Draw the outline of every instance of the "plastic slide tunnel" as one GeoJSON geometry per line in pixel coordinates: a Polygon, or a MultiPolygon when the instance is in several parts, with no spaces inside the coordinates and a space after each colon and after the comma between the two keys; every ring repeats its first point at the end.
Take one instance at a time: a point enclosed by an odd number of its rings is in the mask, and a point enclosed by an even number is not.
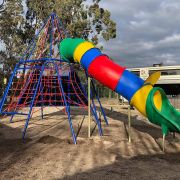
{"type": "Polygon", "coordinates": [[[180,128],[180,112],[178,111],[172,106],[165,93],[161,88],[155,87],[149,94],[148,96],[146,110],[147,108],[147,115],[150,121],[151,122],[162,127],[162,131],[164,135],[167,135],[168,132],[179,132],[180,128]],[[158,93],[159,94],[160,92],[162,100],[161,113],[159,113],[159,111],[154,103],[154,95],[158,93]]]}
{"type": "Polygon", "coordinates": [[[119,65],[113,62],[108,56],[104,54],[90,42],[78,38],[72,39],[73,38],[68,38],[63,40],[60,44],[60,53],[62,59],[68,62],[80,63],[90,76],[97,80],[105,86],[118,93],[127,99],[130,103],[132,105],[140,112],[145,116],[148,117],[151,122],[161,126],[163,131],[163,134],[167,134],[167,131],[180,132],[180,117],[178,112],[172,121],[169,121],[170,116],[166,117],[165,109],[170,108],[167,101],[164,106],[165,97],[161,90],[154,91],[153,85],[157,82],[160,76],[159,72],[153,74],[145,81],[140,78],[119,65]],[[163,118],[165,123],[161,123],[163,118]],[[152,114],[158,114],[156,115],[152,117],[152,114]],[[161,116],[161,120],[159,120],[159,116],[161,116]],[[175,121],[177,123],[172,123],[175,121]],[[166,131],[163,129],[167,129],[166,131]],[[170,127],[173,126],[174,128],[170,127]],[[152,120],[155,119],[155,121],[152,120]]]}

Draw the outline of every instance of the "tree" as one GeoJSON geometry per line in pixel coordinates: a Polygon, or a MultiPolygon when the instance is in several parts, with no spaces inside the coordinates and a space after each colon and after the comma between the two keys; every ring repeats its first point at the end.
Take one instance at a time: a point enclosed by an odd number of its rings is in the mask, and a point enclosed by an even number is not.
{"type": "Polygon", "coordinates": [[[69,33],[71,37],[79,37],[91,40],[96,44],[98,44],[100,38],[104,37],[105,41],[116,37],[116,23],[111,19],[111,15],[109,11],[102,8],[99,6],[100,0],[92,0],[91,2],[86,0],[26,0],[27,12],[23,12],[23,7],[22,2],[26,2],[23,0],[6,0],[3,6],[3,11],[0,11],[0,40],[5,46],[5,48],[1,54],[4,58],[4,66],[6,74],[7,79],[14,68],[15,63],[19,60],[21,56],[29,44],[36,31],[41,27],[45,20],[51,13],[51,12],[55,12],[59,17],[62,23],[69,33]]]}
{"type": "Polygon", "coordinates": [[[24,40],[22,37],[23,31],[23,27],[22,27],[24,22],[23,13],[23,8],[21,2],[21,0],[7,0],[5,6],[4,4],[4,9],[0,14],[0,38],[2,43],[4,43],[5,47],[4,54],[5,52],[6,60],[6,65],[8,65],[8,69],[7,69],[9,73],[11,72],[13,67],[17,60],[16,58],[20,55],[19,54],[25,46],[24,40]]]}
{"type": "Polygon", "coordinates": [[[14,68],[15,63],[19,60],[20,54],[26,46],[26,42],[24,36],[25,32],[24,25],[25,19],[24,21],[23,10],[22,1],[20,0],[7,0],[2,4],[2,8],[0,12],[0,42],[2,47],[2,43],[3,44],[5,48],[1,48],[0,55],[0,65],[3,65],[3,70],[1,70],[0,75],[0,82],[1,86],[0,91],[0,96],[4,90],[5,86],[3,82],[5,77],[6,78],[10,78],[9,77],[11,73],[14,68]]]}
{"type": "Polygon", "coordinates": [[[66,29],[67,29],[71,37],[80,37],[92,40],[96,44],[98,44],[99,38],[103,37],[106,40],[116,37],[116,24],[110,17],[111,15],[109,11],[101,8],[99,4],[100,0],[92,0],[91,3],[84,0],[45,0],[47,1],[41,0],[27,0],[27,5],[28,9],[26,17],[29,21],[33,28],[35,27],[37,28],[41,26],[42,22],[48,17],[51,12],[55,12],[58,15],[66,29]]]}
{"type": "Polygon", "coordinates": [[[10,65],[9,70],[10,72],[19,58],[21,54],[25,49],[34,35],[36,30],[42,25],[51,12],[56,12],[57,14],[68,31],[71,37],[80,37],[92,40],[96,44],[98,44],[98,40],[102,37],[106,40],[116,37],[116,23],[110,19],[110,11],[101,8],[99,4],[100,0],[94,0],[90,3],[87,3],[86,0],[28,0],[26,1],[27,5],[27,9],[26,16],[24,16],[23,8],[22,4],[23,0],[6,0],[4,6],[4,10],[0,14],[0,39],[5,45],[5,53],[10,65]]]}

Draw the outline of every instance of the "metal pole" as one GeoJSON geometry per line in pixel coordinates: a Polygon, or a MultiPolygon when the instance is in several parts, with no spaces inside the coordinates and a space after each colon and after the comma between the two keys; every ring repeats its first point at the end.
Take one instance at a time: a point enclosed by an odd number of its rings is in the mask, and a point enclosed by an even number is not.
{"type": "Polygon", "coordinates": [[[52,59],[53,52],[53,48],[52,50],[53,46],[53,42],[54,28],[54,13],[52,13],[51,16],[51,27],[52,25],[51,29],[50,40],[50,56],[52,59]]]}
{"type": "Polygon", "coordinates": [[[92,78],[88,77],[88,136],[90,139],[91,133],[91,92],[90,94],[91,88],[90,87],[91,83],[91,79],[92,78]]]}
{"type": "Polygon", "coordinates": [[[108,89],[109,93],[109,99],[111,99],[111,90],[108,89]]]}
{"type": "Polygon", "coordinates": [[[42,78],[40,84],[41,98],[41,118],[43,119],[44,118],[43,109],[43,87],[42,82],[43,84],[42,80],[42,78]]]}
{"type": "MultiPolygon", "coordinates": [[[[27,130],[27,128],[29,124],[29,119],[30,121],[32,111],[36,97],[40,83],[43,73],[45,66],[43,63],[41,70],[38,80],[38,82],[35,82],[36,88],[35,86],[35,91],[31,101],[30,108],[27,119],[26,118],[26,122],[24,128],[22,138],[23,136],[23,141],[25,139],[25,135],[27,130]]],[[[33,88],[34,90],[34,87],[33,88]]]]}
{"type": "Polygon", "coordinates": [[[55,67],[57,74],[58,80],[61,90],[63,98],[64,103],[66,107],[66,111],[68,116],[68,119],[71,131],[73,138],[74,145],[75,144],[77,144],[76,137],[76,135],[75,135],[72,123],[70,112],[69,109],[70,111],[66,98],[65,93],[63,87],[61,76],[60,77],[59,70],[57,64],[53,63],[55,67]]]}
{"type": "Polygon", "coordinates": [[[106,123],[106,125],[108,125],[108,121],[105,113],[103,108],[99,97],[95,88],[95,86],[93,80],[91,80],[93,89],[95,93],[97,99],[100,106],[101,111],[103,115],[104,119],[106,123]]]}
{"type": "Polygon", "coordinates": [[[14,77],[16,72],[19,65],[19,63],[17,63],[12,74],[11,75],[8,85],[6,88],[5,92],[4,93],[1,101],[0,102],[0,113],[2,113],[2,108],[3,106],[7,96],[12,83],[14,77]]]}
{"type": "Polygon", "coordinates": [[[165,136],[167,135],[163,134],[163,142],[162,147],[164,153],[165,151],[165,136]]]}
{"type": "Polygon", "coordinates": [[[128,107],[128,140],[130,144],[131,142],[131,110],[129,105],[128,107]]]}
{"type": "MultiPolygon", "coordinates": [[[[103,134],[102,130],[101,123],[98,117],[96,106],[94,102],[91,87],[90,89],[90,98],[92,101],[92,105],[90,105],[91,111],[94,116],[96,123],[97,123],[100,136],[104,135],[103,134]]],[[[81,87],[83,91],[86,96],[86,97],[88,101],[88,96],[87,89],[86,91],[80,81],[79,77],[78,77],[76,73],[76,76],[77,78],[80,83],[80,87],[81,87]]],[[[97,94],[95,89],[94,88],[93,80],[91,78],[91,82],[92,88],[93,88],[96,95],[97,98],[97,94]]],[[[88,76],[86,72],[85,72],[86,78],[88,82],[88,78],[88,76]]],[[[86,86],[88,86],[88,83],[87,81],[86,86]]],[[[100,106],[101,106],[101,105],[99,102],[100,106]]]]}
{"type": "Polygon", "coordinates": [[[177,138],[176,137],[176,135],[174,131],[173,133],[173,139],[177,138]]]}

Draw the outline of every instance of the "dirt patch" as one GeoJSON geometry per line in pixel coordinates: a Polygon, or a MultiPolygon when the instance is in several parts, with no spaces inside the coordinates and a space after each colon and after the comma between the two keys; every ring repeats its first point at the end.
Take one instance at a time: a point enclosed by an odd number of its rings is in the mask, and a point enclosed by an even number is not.
{"type": "Polygon", "coordinates": [[[52,144],[56,143],[67,142],[67,140],[63,140],[53,136],[47,135],[48,136],[44,136],[40,138],[37,142],[39,143],[48,144],[52,144]]]}
{"type": "Polygon", "coordinates": [[[8,119],[3,119],[0,131],[0,179],[4,180],[9,179],[44,179],[48,180],[61,179],[89,179],[87,180],[96,179],[102,180],[117,179],[169,179],[180,179],[180,137],[178,133],[175,140],[170,133],[166,138],[166,155],[162,151],[162,136],[160,128],[151,124],[134,110],[132,110],[132,130],[131,128],[132,143],[128,143],[127,108],[113,107],[113,113],[110,107],[104,105],[109,123],[108,127],[102,119],[103,136],[101,138],[96,125],[92,120],[91,127],[91,132],[96,126],[91,138],[88,138],[88,120],[87,116],[83,119],[85,113],[77,109],[71,110],[75,112],[72,116],[73,126],[76,134],[78,134],[76,146],[73,143],[67,117],[60,112],[51,108],[47,108],[50,114],[43,120],[40,119],[40,114],[36,114],[31,120],[27,131],[25,144],[21,139],[22,133],[22,129],[24,126],[24,119],[14,118],[14,123],[10,124],[8,119]]]}

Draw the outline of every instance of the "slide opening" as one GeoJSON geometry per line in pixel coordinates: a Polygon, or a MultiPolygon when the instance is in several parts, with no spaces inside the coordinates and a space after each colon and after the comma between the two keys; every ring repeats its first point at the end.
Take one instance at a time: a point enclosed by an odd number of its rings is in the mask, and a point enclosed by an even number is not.
{"type": "Polygon", "coordinates": [[[157,89],[153,95],[153,100],[155,108],[159,111],[163,110],[162,109],[162,96],[160,91],[158,90],[157,89]]]}

